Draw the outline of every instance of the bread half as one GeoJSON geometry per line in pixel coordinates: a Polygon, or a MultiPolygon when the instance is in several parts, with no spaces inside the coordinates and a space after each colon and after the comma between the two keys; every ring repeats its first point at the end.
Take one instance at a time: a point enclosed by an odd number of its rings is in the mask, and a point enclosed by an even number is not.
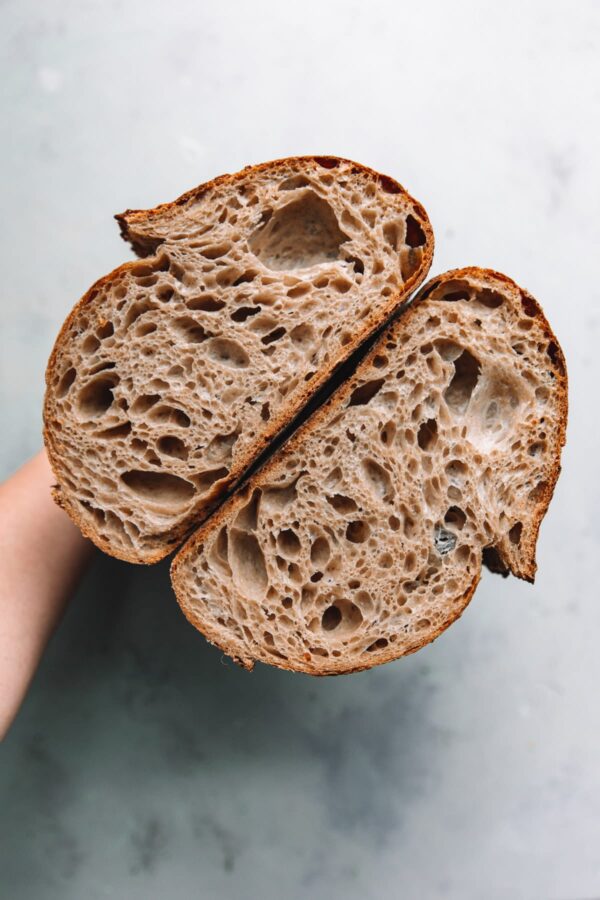
{"type": "Polygon", "coordinates": [[[386,330],[357,370],[249,482],[194,534],[172,563],[172,578],[178,600],[188,620],[222,650],[250,669],[257,660],[283,668],[323,675],[357,671],[411,653],[434,639],[463,612],[479,581],[482,565],[532,581],[534,577],[536,538],[558,477],[567,416],[567,377],[563,354],[537,302],[506,276],[487,270],[469,268],[446,273],[426,285],[408,309],[386,330]]]}
{"type": "Polygon", "coordinates": [[[117,217],[123,234],[143,260],[126,263],[94,284],[67,318],[49,360],[44,413],[46,447],[58,482],[54,496],[87,536],[106,552],[132,562],[155,562],[179,544],[193,524],[202,520],[268,444],[345,359],[400,306],[425,277],[432,260],[433,235],[425,210],[394,180],[346,159],[316,156],[287,159],[252,167],[204,184],[173,202],[149,211],[128,211],[117,217]]]}

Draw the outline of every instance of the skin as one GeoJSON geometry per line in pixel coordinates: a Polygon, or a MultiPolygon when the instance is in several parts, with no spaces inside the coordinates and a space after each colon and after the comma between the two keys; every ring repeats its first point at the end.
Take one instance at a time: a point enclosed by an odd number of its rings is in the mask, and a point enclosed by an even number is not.
{"type": "Polygon", "coordinates": [[[41,451],[0,486],[0,620],[2,624],[0,631],[0,740],[4,738],[24,698],[46,645],[62,616],[68,601],[91,555],[92,547],[65,513],[53,501],[50,488],[55,481],[45,451],[41,451]]]}

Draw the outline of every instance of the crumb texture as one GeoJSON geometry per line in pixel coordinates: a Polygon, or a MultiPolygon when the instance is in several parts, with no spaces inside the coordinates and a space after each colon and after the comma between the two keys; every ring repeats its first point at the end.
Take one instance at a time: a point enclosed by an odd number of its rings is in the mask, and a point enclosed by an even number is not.
{"type": "MultiPolygon", "coordinates": [[[[202,520],[271,438],[288,421],[332,371],[422,280],[430,263],[433,239],[425,213],[394,181],[348,161],[325,157],[283,160],[219,179],[171,204],[146,213],[128,212],[119,218],[125,236],[144,259],[124,265],[96,284],[68,319],[53,352],[48,371],[45,409],[46,443],[59,484],[57,498],[90,537],[111,554],[135,561],[152,561],[172,550],[194,523],[202,520]]],[[[250,558],[253,538],[240,529],[238,558],[250,558]]]]}
{"type": "Polygon", "coordinates": [[[492,570],[533,579],[537,532],[557,477],[566,416],[566,374],[562,354],[536,301],[507,279],[487,271],[469,269],[447,274],[426,286],[414,303],[382,337],[349,383],[250,481],[244,496],[231,499],[187,544],[173,566],[174,586],[187,617],[214,642],[249,667],[256,660],[317,674],[353,671],[409,653],[436,637],[463,611],[478,581],[483,562],[492,570]]]}

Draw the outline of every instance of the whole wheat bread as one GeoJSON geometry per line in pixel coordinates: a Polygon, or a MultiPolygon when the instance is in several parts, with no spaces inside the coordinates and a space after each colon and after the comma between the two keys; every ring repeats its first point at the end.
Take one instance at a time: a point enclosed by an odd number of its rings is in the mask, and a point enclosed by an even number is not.
{"type": "Polygon", "coordinates": [[[192,537],[172,563],[172,581],[184,614],[208,639],[249,669],[256,660],[314,674],[336,674],[364,669],[414,651],[435,638],[462,613],[476,588],[483,563],[493,570],[533,581],[537,533],[557,479],[567,416],[567,378],[563,354],[536,300],[503,275],[470,267],[450,272],[430,282],[379,340],[353,376],[234,497],[228,500],[192,537]]]}
{"type": "Polygon", "coordinates": [[[288,423],[340,363],[397,309],[426,275],[433,255],[433,234],[425,211],[397,182],[353,162],[333,157],[302,157],[268,163],[217,179],[151,211],[128,211],[118,217],[123,235],[144,261],[126,263],[94,284],[71,313],[58,336],[48,367],[44,414],[46,447],[58,482],[54,496],[87,536],[108,553],[133,562],[154,562],[178,545],[194,523],[202,520],[266,445],[288,423]]]}

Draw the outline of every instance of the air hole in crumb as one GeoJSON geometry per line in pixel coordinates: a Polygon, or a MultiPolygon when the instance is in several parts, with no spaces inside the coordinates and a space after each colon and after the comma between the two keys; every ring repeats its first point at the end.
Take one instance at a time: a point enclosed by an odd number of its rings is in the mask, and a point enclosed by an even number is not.
{"type": "Polygon", "coordinates": [[[353,269],[356,274],[364,274],[364,264],[361,259],[353,256],[348,256],[345,261],[352,265],[353,269]]]}
{"type": "Polygon", "coordinates": [[[75,368],[71,367],[63,374],[56,389],[57,398],[63,398],[68,392],[75,380],[77,374],[75,368]]]}
{"type": "Polygon", "coordinates": [[[106,339],[114,334],[114,327],[112,321],[105,321],[97,328],[96,333],[97,336],[101,341],[106,339]]]}
{"type": "Polygon", "coordinates": [[[233,368],[243,368],[249,365],[249,357],[242,345],[233,340],[224,338],[212,338],[208,345],[208,354],[212,359],[221,364],[233,368]]]}
{"type": "Polygon", "coordinates": [[[303,175],[295,175],[287,178],[279,184],[278,189],[279,191],[295,190],[304,187],[311,186],[311,182],[303,175]]]}
{"type": "Polygon", "coordinates": [[[261,306],[256,306],[250,307],[244,306],[238,308],[231,313],[231,317],[233,321],[240,322],[244,322],[250,317],[254,316],[261,311],[261,306]]]}
{"type": "Polygon", "coordinates": [[[180,409],[166,404],[162,404],[153,408],[148,417],[151,422],[162,424],[171,424],[179,427],[186,428],[190,427],[191,423],[190,417],[180,409]]]}
{"type": "Polygon", "coordinates": [[[445,399],[450,411],[456,414],[462,414],[466,410],[480,374],[480,366],[478,360],[467,350],[463,350],[460,356],[454,360],[454,375],[444,394],[445,399]]]}
{"type": "Polygon", "coordinates": [[[333,605],[326,608],[322,617],[321,624],[324,631],[332,631],[338,627],[342,620],[342,613],[338,607],[333,605]]]}
{"type": "MultiPolygon", "coordinates": [[[[490,546],[482,548],[482,562],[490,572],[501,575],[504,577],[508,576],[509,570],[496,547],[490,546]]],[[[467,550],[466,556],[468,559],[468,548],[464,547],[458,551],[467,550]]]]}
{"type": "Polygon", "coordinates": [[[445,340],[440,340],[435,342],[435,347],[441,358],[447,361],[453,361],[459,357],[462,351],[460,346],[453,341],[445,340]]]}
{"type": "Polygon", "coordinates": [[[201,343],[211,336],[211,333],[206,331],[202,325],[190,317],[181,317],[174,320],[172,324],[175,331],[186,343],[201,343]]]}
{"type": "Polygon", "coordinates": [[[266,487],[263,491],[263,505],[266,511],[280,512],[296,499],[297,495],[297,490],[296,485],[300,475],[290,485],[273,485],[266,487]]]}
{"type": "Polygon", "coordinates": [[[522,296],[521,301],[522,307],[525,314],[530,317],[533,318],[537,315],[537,305],[533,298],[526,296],[522,296]]]}
{"type": "Polygon", "coordinates": [[[82,352],[88,355],[94,354],[100,346],[100,341],[95,335],[91,334],[85,338],[82,344],[82,352]]]}
{"type": "Polygon", "coordinates": [[[339,258],[339,246],[349,238],[340,229],[335,214],[328,202],[312,191],[307,189],[301,196],[276,210],[268,222],[252,234],[248,241],[251,251],[269,268],[276,271],[305,268],[339,258]]]}
{"type": "Polygon", "coordinates": [[[212,260],[220,258],[226,255],[231,249],[231,245],[227,243],[222,243],[199,248],[198,247],[199,252],[204,258],[212,260]]]}
{"type": "Polygon", "coordinates": [[[269,314],[262,314],[255,319],[249,326],[252,331],[261,334],[266,334],[269,332],[274,330],[277,325],[277,319],[273,316],[269,314]]]}
{"type": "Polygon", "coordinates": [[[166,435],[159,438],[157,445],[158,450],[168,456],[179,459],[184,460],[188,459],[188,449],[185,443],[178,437],[171,435],[166,435]]]}
{"type": "Polygon", "coordinates": [[[133,470],[121,474],[121,480],[130,490],[144,499],[156,502],[159,506],[172,507],[177,507],[189,501],[195,494],[194,486],[188,481],[172,474],[142,470],[133,470]]]}
{"type": "Polygon", "coordinates": [[[221,467],[210,470],[207,470],[191,477],[200,494],[206,493],[215,483],[224,479],[229,473],[227,467],[221,467]]]}
{"type": "Polygon", "coordinates": [[[237,287],[242,284],[249,283],[253,282],[258,276],[258,272],[253,269],[244,271],[241,275],[239,275],[233,283],[232,287],[237,287]]]}
{"type": "Polygon", "coordinates": [[[87,418],[94,418],[103,415],[110,407],[114,400],[113,391],[119,381],[119,377],[115,374],[103,375],[95,378],[81,389],[78,396],[78,404],[80,412],[87,418]]]}
{"type": "Polygon", "coordinates": [[[401,186],[395,181],[388,176],[381,174],[379,177],[379,183],[382,189],[385,193],[394,194],[398,194],[402,192],[401,186]]]}
{"type": "Polygon", "coordinates": [[[329,632],[336,631],[339,635],[352,633],[360,626],[363,620],[363,616],[360,609],[356,604],[346,598],[341,598],[336,600],[324,610],[321,620],[321,624],[323,631],[329,632]]]}
{"type": "Polygon", "coordinates": [[[317,163],[324,168],[329,169],[336,168],[339,164],[340,160],[333,157],[325,157],[319,156],[314,158],[317,163]]]}
{"type": "Polygon", "coordinates": [[[314,328],[309,323],[301,323],[294,328],[290,333],[290,337],[294,345],[300,349],[304,350],[311,346],[315,340],[314,328]]]}
{"type": "Polygon", "coordinates": [[[364,543],[368,538],[370,534],[370,528],[367,522],[360,520],[356,520],[349,523],[346,529],[346,539],[353,543],[364,543]]]}
{"type": "Polygon", "coordinates": [[[343,294],[348,292],[352,287],[352,283],[345,279],[340,277],[331,280],[331,286],[339,293],[343,294]]]}
{"type": "Polygon", "coordinates": [[[302,573],[299,567],[296,563],[292,562],[288,564],[288,575],[290,579],[298,584],[302,583],[302,573]]]}
{"type": "Polygon", "coordinates": [[[331,489],[338,484],[342,477],[342,472],[341,467],[337,466],[329,472],[325,479],[323,483],[326,489],[331,489]]]}
{"type": "Polygon", "coordinates": [[[420,425],[417,435],[417,443],[422,450],[428,450],[434,446],[437,440],[437,436],[438,428],[436,419],[428,419],[420,425]]]}
{"type": "Polygon", "coordinates": [[[116,367],[116,363],[111,361],[106,361],[104,362],[98,363],[91,368],[89,370],[88,374],[91,376],[103,371],[114,369],[116,367]]]}
{"type": "Polygon", "coordinates": [[[158,326],[155,322],[141,322],[137,327],[135,331],[136,336],[140,337],[144,337],[156,331],[158,326]]]}
{"type": "Polygon", "coordinates": [[[510,542],[515,545],[519,545],[521,540],[522,529],[523,527],[522,522],[519,521],[514,524],[509,531],[508,534],[510,542]]]}
{"type": "Polygon", "coordinates": [[[547,349],[547,353],[553,363],[562,370],[562,364],[560,364],[560,352],[557,344],[552,340],[548,345],[547,349]]]}
{"type": "Polygon", "coordinates": [[[460,530],[463,528],[466,521],[466,516],[462,509],[457,506],[453,506],[448,509],[444,518],[445,524],[451,527],[454,527],[460,530]]]}
{"type": "Polygon", "coordinates": [[[498,292],[488,288],[484,288],[476,294],[476,302],[490,309],[497,309],[503,304],[504,300],[503,296],[498,292]]]}
{"type": "Polygon", "coordinates": [[[170,301],[175,293],[173,288],[167,284],[163,284],[158,286],[155,293],[159,301],[166,303],[170,301]]]}
{"type": "Polygon", "coordinates": [[[468,466],[459,459],[453,459],[446,464],[445,469],[448,476],[456,483],[462,483],[468,474],[468,466]]]}
{"type": "Polygon", "coordinates": [[[385,381],[385,379],[372,380],[367,382],[354,389],[349,399],[348,406],[364,405],[368,404],[373,397],[379,392],[385,381]]]}
{"type": "Polygon", "coordinates": [[[130,433],[132,428],[131,423],[128,422],[97,432],[97,437],[110,440],[128,436],[130,433]]]}
{"type": "Polygon", "coordinates": [[[383,427],[380,432],[380,439],[384,446],[392,446],[396,433],[396,426],[393,420],[389,420],[383,427]]]}
{"type": "Polygon", "coordinates": [[[246,505],[242,507],[237,516],[235,522],[236,528],[252,531],[256,530],[258,523],[259,508],[261,504],[262,492],[260,489],[255,489],[246,505]]]}
{"type": "Polygon", "coordinates": [[[311,544],[310,557],[312,563],[319,566],[325,566],[329,559],[330,555],[330,548],[329,543],[325,537],[319,537],[311,544]]]}
{"type": "Polygon", "coordinates": [[[280,326],[262,337],[261,340],[263,344],[269,344],[274,342],[282,338],[286,333],[286,327],[280,326]]]}
{"type": "Polygon", "coordinates": [[[155,308],[154,305],[146,301],[140,301],[130,305],[124,319],[124,328],[128,329],[139,317],[155,308]]]}
{"type": "Polygon", "coordinates": [[[134,414],[144,414],[162,398],[157,394],[152,395],[141,395],[132,403],[131,412],[134,414]]]}
{"type": "Polygon", "coordinates": [[[230,287],[234,282],[239,270],[231,267],[219,269],[214,277],[217,285],[223,287],[230,287]]]}
{"type": "Polygon", "coordinates": [[[130,270],[131,275],[136,279],[150,276],[154,274],[155,270],[150,261],[141,261],[131,265],[130,270]]]}
{"type": "Polygon", "coordinates": [[[426,241],[425,232],[416,218],[409,214],[406,219],[406,232],[405,243],[410,247],[415,248],[424,245],[426,241]]]}
{"type": "Polygon", "coordinates": [[[251,600],[261,600],[265,593],[268,583],[264,554],[255,535],[246,531],[233,528],[230,533],[229,559],[232,571],[234,584],[241,594],[251,600]]]}
{"type": "Polygon", "coordinates": [[[295,558],[299,555],[301,548],[301,543],[296,533],[291,529],[285,529],[278,534],[277,541],[277,545],[281,554],[288,558],[295,558]]]}
{"type": "Polygon", "coordinates": [[[383,236],[386,241],[395,252],[398,248],[400,233],[398,223],[394,222],[392,223],[386,223],[383,227],[383,236]]]}
{"type": "Polygon", "coordinates": [[[305,295],[310,291],[310,285],[305,283],[301,283],[287,290],[287,296],[292,299],[296,299],[305,295]]]}
{"type": "Polygon", "coordinates": [[[224,301],[207,294],[185,300],[186,307],[192,311],[213,312],[217,312],[226,306],[224,301]]]}
{"type": "Polygon", "coordinates": [[[293,599],[290,597],[284,597],[282,601],[282,605],[284,609],[290,609],[293,605],[293,599]]]}
{"type": "Polygon", "coordinates": [[[467,290],[457,290],[453,291],[449,291],[444,293],[439,299],[448,302],[456,302],[465,300],[469,300],[470,295],[467,290]]]}
{"type": "Polygon", "coordinates": [[[545,441],[539,441],[532,444],[528,447],[528,454],[534,457],[539,455],[545,450],[546,446],[545,441]]]}
{"type": "Polygon", "coordinates": [[[345,515],[355,511],[357,508],[357,503],[351,498],[340,494],[336,494],[332,496],[326,496],[326,501],[340,514],[345,515]]]}
{"type": "Polygon", "coordinates": [[[379,650],[385,649],[388,645],[388,640],[385,638],[379,638],[367,647],[366,650],[368,652],[373,652],[379,650]]]}
{"type": "Polygon", "coordinates": [[[361,468],[365,479],[368,485],[377,498],[388,501],[391,500],[393,493],[392,483],[390,475],[379,463],[372,459],[366,458],[361,461],[361,468]]]}

